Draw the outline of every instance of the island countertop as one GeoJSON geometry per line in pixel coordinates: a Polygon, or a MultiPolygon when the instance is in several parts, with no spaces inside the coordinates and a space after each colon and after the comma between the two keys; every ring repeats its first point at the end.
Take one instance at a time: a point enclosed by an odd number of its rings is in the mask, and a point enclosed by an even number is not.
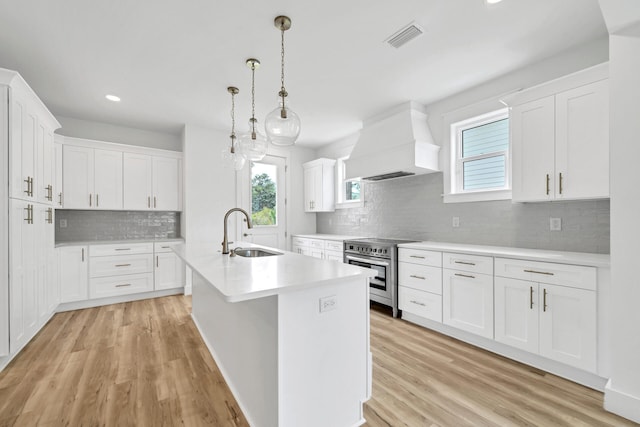
{"type": "MultiPolygon", "coordinates": [[[[223,255],[217,245],[188,243],[171,246],[173,250],[188,265],[221,293],[227,302],[245,301],[317,286],[358,277],[375,277],[375,271],[333,261],[319,259],[273,248],[265,248],[283,254],[273,256],[249,258],[238,256],[223,255]]],[[[252,243],[239,242],[235,247],[263,247],[252,243]]]]}

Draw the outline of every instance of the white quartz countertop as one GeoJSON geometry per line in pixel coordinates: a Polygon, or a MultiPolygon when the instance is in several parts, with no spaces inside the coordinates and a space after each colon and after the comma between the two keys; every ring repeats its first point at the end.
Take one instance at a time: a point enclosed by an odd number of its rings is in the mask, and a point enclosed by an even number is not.
{"type": "Polygon", "coordinates": [[[183,238],[158,238],[154,239],[135,239],[113,240],[99,240],[83,241],[61,242],[55,244],[55,247],[72,246],[102,245],[107,244],[125,244],[148,243],[167,243],[172,242],[181,243],[185,242],[183,238]]]}
{"type": "Polygon", "coordinates": [[[296,234],[292,237],[308,238],[325,240],[340,241],[359,239],[366,237],[364,236],[338,235],[328,234],[296,234]]]}
{"type": "Polygon", "coordinates": [[[424,242],[407,243],[398,245],[401,248],[408,248],[460,253],[529,260],[599,267],[610,267],[610,254],[600,254],[558,251],[518,248],[478,245],[437,242],[426,241],[424,242]]]}
{"type": "MultiPolygon", "coordinates": [[[[327,284],[358,277],[375,277],[373,270],[328,260],[324,260],[271,248],[265,248],[283,254],[273,256],[249,258],[238,256],[223,255],[216,244],[180,244],[172,247],[173,251],[193,269],[221,293],[228,302],[235,302],[255,299],[327,284]]],[[[240,242],[234,247],[261,247],[250,243],[240,242]]]]}

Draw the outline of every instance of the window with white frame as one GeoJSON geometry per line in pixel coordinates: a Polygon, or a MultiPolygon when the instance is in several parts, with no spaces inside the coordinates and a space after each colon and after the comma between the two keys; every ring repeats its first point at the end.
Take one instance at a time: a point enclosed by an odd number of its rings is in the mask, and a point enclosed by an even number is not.
{"type": "Polygon", "coordinates": [[[364,193],[363,192],[363,182],[360,180],[345,180],[346,174],[345,160],[349,157],[344,157],[337,159],[336,166],[337,189],[336,194],[336,208],[342,208],[362,206],[364,193]]]}
{"type": "Polygon", "coordinates": [[[509,121],[507,108],[496,111],[451,124],[451,151],[452,157],[451,194],[461,194],[502,191],[510,189],[509,145],[509,121]]]}

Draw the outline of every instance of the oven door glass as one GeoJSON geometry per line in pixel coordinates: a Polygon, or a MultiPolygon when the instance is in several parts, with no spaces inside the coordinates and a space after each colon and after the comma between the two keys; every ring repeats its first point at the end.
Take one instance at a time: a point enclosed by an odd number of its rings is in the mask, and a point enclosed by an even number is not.
{"type": "Polygon", "coordinates": [[[381,290],[386,291],[387,288],[386,283],[386,273],[387,267],[382,265],[373,264],[361,261],[351,259],[347,259],[347,263],[349,264],[371,269],[376,272],[376,276],[370,279],[370,287],[381,290]]]}

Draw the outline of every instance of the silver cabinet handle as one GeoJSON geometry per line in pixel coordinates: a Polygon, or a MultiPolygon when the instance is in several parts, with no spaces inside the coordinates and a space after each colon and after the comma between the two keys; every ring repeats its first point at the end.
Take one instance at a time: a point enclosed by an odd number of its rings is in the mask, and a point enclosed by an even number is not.
{"type": "Polygon", "coordinates": [[[544,289],[543,290],[543,312],[546,312],[547,306],[547,292],[546,288],[544,289]]]}
{"type": "Polygon", "coordinates": [[[534,291],[532,286],[530,286],[530,309],[533,309],[533,295],[534,291]]]}
{"type": "Polygon", "coordinates": [[[63,194],[61,191],[59,194],[59,205],[62,206],[63,204],[63,194]]]}
{"type": "Polygon", "coordinates": [[[425,259],[425,257],[424,256],[410,255],[410,258],[425,259]]]}
{"type": "Polygon", "coordinates": [[[99,205],[99,196],[100,195],[96,194],[96,207],[100,206],[99,205]]]}
{"type": "Polygon", "coordinates": [[[554,275],[554,273],[550,272],[548,272],[532,270],[525,269],[524,272],[537,274],[548,275],[554,275]]]}
{"type": "Polygon", "coordinates": [[[410,300],[410,303],[417,304],[415,305],[423,306],[423,307],[427,305],[418,301],[412,300],[410,300]]]}
{"type": "Polygon", "coordinates": [[[166,249],[166,248],[170,248],[170,246],[161,246],[161,248],[166,249]]]}
{"type": "Polygon", "coordinates": [[[159,267],[159,256],[156,256],[156,267],[159,267]]]}
{"type": "Polygon", "coordinates": [[[559,194],[562,194],[563,190],[563,177],[562,173],[559,173],[559,194]]]}
{"type": "Polygon", "coordinates": [[[476,264],[471,262],[459,261],[455,260],[457,261],[454,261],[454,263],[459,264],[475,266],[476,264]]]}
{"type": "Polygon", "coordinates": [[[152,197],[148,196],[148,208],[152,207],[151,206],[151,198],[152,197]]]}
{"type": "Polygon", "coordinates": [[[47,217],[45,220],[46,223],[51,224],[53,223],[53,207],[52,209],[51,207],[47,209],[47,217]]]}
{"type": "Polygon", "coordinates": [[[546,195],[549,195],[550,191],[550,175],[548,174],[546,174],[546,195]]]}
{"type": "Polygon", "coordinates": [[[116,287],[127,287],[132,285],[129,283],[125,283],[127,284],[120,284],[114,286],[116,287]]]}
{"type": "Polygon", "coordinates": [[[131,250],[131,248],[116,248],[115,251],[126,251],[131,250]]]}
{"type": "Polygon", "coordinates": [[[157,206],[156,200],[156,196],[154,196],[153,199],[153,207],[156,208],[157,206]]]}
{"type": "Polygon", "coordinates": [[[115,265],[115,267],[127,267],[132,265],[130,264],[119,264],[115,265]]]}
{"type": "Polygon", "coordinates": [[[31,217],[30,212],[30,205],[27,205],[27,207],[23,209],[27,212],[27,217],[23,220],[27,222],[27,224],[30,224],[31,217]]]}
{"type": "Polygon", "coordinates": [[[468,275],[459,273],[455,273],[456,277],[457,276],[469,278],[471,278],[475,279],[475,276],[471,275],[468,275]]]}
{"type": "Polygon", "coordinates": [[[81,257],[82,262],[86,261],[85,260],[85,250],[86,249],[82,248],[81,253],[82,254],[81,257]]]}
{"type": "Polygon", "coordinates": [[[421,276],[414,275],[410,275],[410,277],[423,280],[426,280],[425,277],[421,276]]]}
{"type": "Polygon", "coordinates": [[[31,195],[30,192],[31,183],[30,185],[31,180],[30,177],[26,177],[28,178],[23,181],[26,183],[27,183],[27,189],[23,192],[25,193],[29,196],[31,195]]]}
{"type": "Polygon", "coordinates": [[[89,205],[91,208],[92,204],[92,194],[89,194],[89,205]]]}

